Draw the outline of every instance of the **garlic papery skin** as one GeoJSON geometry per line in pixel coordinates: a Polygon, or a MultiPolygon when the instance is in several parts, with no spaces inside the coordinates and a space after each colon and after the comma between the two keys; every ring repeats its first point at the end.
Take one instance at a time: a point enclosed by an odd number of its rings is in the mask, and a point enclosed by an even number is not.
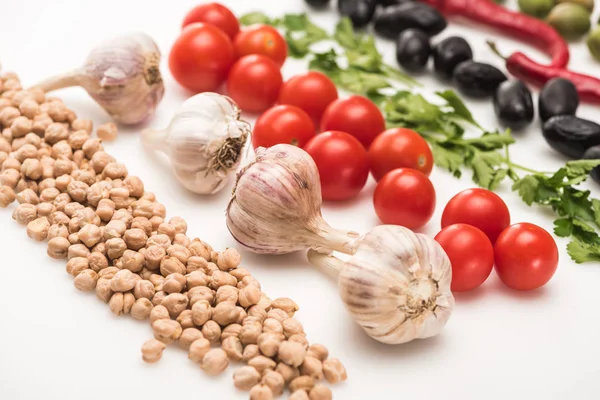
{"type": "Polygon", "coordinates": [[[266,254],[283,254],[310,248],[327,251],[334,250],[347,253],[351,252],[350,244],[358,235],[354,233],[336,230],[329,226],[322,217],[320,208],[322,203],[319,175],[314,161],[305,151],[295,146],[280,143],[267,149],[261,148],[257,149],[256,159],[239,173],[232,197],[227,209],[226,225],[236,240],[252,252],[266,254]]]}
{"type": "Polygon", "coordinates": [[[88,55],[83,66],[71,72],[50,78],[34,86],[47,92],[68,87],[77,86],[83,87],[97,103],[103,107],[116,122],[131,125],[143,122],[153,114],[164,94],[164,86],[159,67],[161,55],[157,46],[151,37],[143,33],[135,33],[106,40],[95,47],[88,55]]]}
{"type": "Polygon", "coordinates": [[[172,119],[168,127],[162,130],[143,130],[142,141],[144,145],[167,155],[180,183],[190,191],[200,194],[213,194],[225,187],[231,172],[237,168],[242,157],[242,152],[250,132],[250,124],[240,119],[240,110],[230,98],[214,93],[207,92],[195,95],[184,102],[172,119]]]}
{"type": "Polygon", "coordinates": [[[355,242],[355,253],[345,262],[336,257],[309,250],[308,257],[311,264],[338,271],[338,287],[341,298],[350,315],[365,331],[371,337],[385,344],[398,344],[434,336],[440,333],[451,315],[454,305],[454,299],[450,287],[452,274],[450,261],[440,245],[434,240],[422,234],[417,234],[406,228],[392,225],[382,225],[374,228],[355,242]]]}

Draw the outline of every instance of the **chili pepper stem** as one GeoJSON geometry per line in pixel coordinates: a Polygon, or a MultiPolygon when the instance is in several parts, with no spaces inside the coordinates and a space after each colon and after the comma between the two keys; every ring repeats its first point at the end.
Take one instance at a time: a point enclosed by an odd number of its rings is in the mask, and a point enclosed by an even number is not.
{"type": "Polygon", "coordinates": [[[507,57],[504,55],[499,51],[496,43],[492,41],[488,40],[487,39],[486,43],[493,53],[499,57],[506,61],[508,57],[507,57]]]}

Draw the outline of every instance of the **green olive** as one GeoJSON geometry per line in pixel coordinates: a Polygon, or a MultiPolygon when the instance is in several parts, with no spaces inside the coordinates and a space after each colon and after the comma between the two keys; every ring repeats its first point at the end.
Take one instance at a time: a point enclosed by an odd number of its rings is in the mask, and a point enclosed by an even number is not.
{"type": "Polygon", "coordinates": [[[555,0],[518,0],[518,4],[520,11],[526,14],[533,16],[537,18],[544,18],[551,11],[555,4],[555,0]]]}
{"type": "Polygon", "coordinates": [[[571,3],[578,4],[584,7],[591,12],[593,11],[594,7],[594,0],[557,0],[557,3],[571,3]]]}
{"type": "Polygon", "coordinates": [[[586,42],[590,52],[596,60],[600,61],[600,26],[597,26],[589,35],[586,42]]]}
{"type": "Polygon", "coordinates": [[[582,37],[585,33],[589,31],[591,24],[590,20],[591,16],[590,12],[584,7],[578,4],[570,3],[561,3],[552,9],[547,18],[547,22],[553,27],[567,40],[576,40],[582,37]]]}

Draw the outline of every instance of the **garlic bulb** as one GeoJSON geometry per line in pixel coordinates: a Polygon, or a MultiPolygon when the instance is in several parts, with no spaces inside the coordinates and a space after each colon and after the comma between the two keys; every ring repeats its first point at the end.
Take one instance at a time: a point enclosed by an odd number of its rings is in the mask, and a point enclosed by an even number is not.
{"type": "Polygon", "coordinates": [[[65,74],[50,78],[34,86],[47,92],[63,88],[75,86],[81,86],[106,110],[115,121],[124,124],[137,124],[144,121],[153,114],[164,94],[164,87],[159,68],[160,56],[160,51],[151,37],[142,33],[137,33],[114,38],[101,43],[90,52],[83,66],[65,74]]]}
{"type": "Polygon", "coordinates": [[[283,254],[308,248],[336,250],[349,253],[348,244],[358,235],[351,232],[344,232],[332,228],[322,218],[320,208],[322,202],[319,176],[315,163],[307,153],[296,146],[281,144],[265,149],[259,147],[255,160],[239,173],[232,198],[227,208],[227,226],[234,238],[241,244],[256,253],[283,254]]]}
{"type": "Polygon", "coordinates": [[[388,225],[383,225],[374,228],[354,243],[354,254],[345,262],[333,256],[309,250],[308,257],[311,263],[318,266],[332,268],[339,271],[338,287],[341,298],[352,317],[372,338],[387,344],[405,343],[414,339],[431,337],[440,333],[450,316],[454,305],[454,299],[450,289],[451,277],[451,267],[449,259],[439,244],[434,240],[422,234],[416,234],[404,227],[388,225]]]}
{"type": "Polygon", "coordinates": [[[251,129],[248,123],[240,119],[240,111],[234,102],[227,97],[214,93],[200,93],[185,101],[173,117],[168,127],[163,130],[146,130],[142,132],[142,142],[148,147],[163,152],[169,157],[171,164],[180,183],[189,190],[199,194],[214,194],[225,186],[230,172],[236,169],[241,159],[241,154],[251,129]]]}

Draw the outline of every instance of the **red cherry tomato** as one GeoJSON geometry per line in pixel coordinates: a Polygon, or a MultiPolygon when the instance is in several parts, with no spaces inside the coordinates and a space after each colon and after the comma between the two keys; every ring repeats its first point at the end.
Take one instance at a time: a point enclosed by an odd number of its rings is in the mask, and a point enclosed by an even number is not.
{"type": "Polygon", "coordinates": [[[385,129],[385,121],[381,112],[373,102],[364,97],[355,95],[347,98],[336,100],[328,106],[323,115],[321,122],[321,131],[334,130],[338,130],[346,132],[357,138],[367,150],[375,137],[385,129]]]}
{"type": "Polygon", "coordinates": [[[368,152],[372,175],[378,181],[388,172],[394,169],[401,168],[410,168],[418,170],[427,176],[429,176],[433,167],[433,156],[428,144],[418,133],[410,129],[402,128],[393,128],[385,131],[376,137],[370,146],[368,152]]]}
{"type": "Polygon", "coordinates": [[[314,125],[310,117],[303,111],[297,107],[286,105],[280,105],[271,108],[262,114],[257,120],[253,129],[252,138],[253,147],[269,147],[274,145],[283,143],[303,147],[316,133],[314,125]]]}
{"type": "Polygon", "coordinates": [[[454,224],[443,229],[435,236],[435,240],[440,244],[448,256],[452,266],[452,274],[451,291],[458,292],[468,291],[476,288],[483,284],[490,274],[494,264],[494,252],[493,247],[488,237],[480,230],[472,226],[464,224],[454,224]]]}
{"type": "Polygon", "coordinates": [[[495,267],[499,277],[504,284],[510,288],[518,290],[530,290],[538,288],[546,284],[552,277],[557,269],[559,257],[558,249],[554,240],[550,234],[539,226],[529,223],[519,223],[506,228],[499,236],[494,246],[495,262],[495,267]]]}
{"type": "Polygon", "coordinates": [[[238,33],[240,28],[238,20],[231,10],[224,6],[218,3],[205,3],[197,6],[191,9],[186,15],[182,24],[182,29],[193,23],[200,22],[212,25],[223,31],[232,41],[238,33]]]}
{"type": "Polygon", "coordinates": [[[310,140],[304,148],[312,157],[316,164],[319,172],[322,190],[322,196],[324,200],[346,200],[356,197],[366,183],[369,171],[367,152],[357,139],[346,133],[338,131],[330,131],[321,133],[310,140]]]}
{"type": "Polygon", "coordinates": [[[228,36],[219,29],[211,25],[200,23],[190,25],[183,30],[173,45],[169,57],[169,68],[176,81],[184,87],[197,93],[217,90],[225,80],[229,71],[235,60],[233,45],[228,36]]]}
{"type": "Polygon", "coordinates": [[[287,57],[287,45],[285,40],[275,28],[267,25],[254,25],[242,30],[237,36],[234,41],[234,46],[237,57],[242,57],[246,55],[257,54],[265,56],[271,59],[280,67],[283,65],[287,57]]]}
{"type": "Polygon", "coordinates": [[[433,185],[425,175],[415,169],[401,168],[388,172],[378,183],[374,195],[374,204],[376,213],[381,221],[385,224],[401,225],[410,229],[417,229],[425,225],[430,219],[435,209],[436,197],[433,185]]]}
{"type": "Polygon", "coordinates": [[[293,105],[300,108],[306,112],[315,122],[319,122],[326,108],[339,97],[336,86],[327,76],[320,72],[315,71],[311,71],[304,74],[294,76],[283,84],[279,96],[278,103],[293,105]]]}
{"type": "Polygon", "coordinates": [[[276,102],[283,79],[278,66],[270,59],[266,57],[258,55],[250,55],[243,57],[236,62],[231,69],[227,81],[227,88],[229,95],[238,105],[242,110],[256,113],[264,111],[270,107],[276,102]]]}
{"type": "Polygon", "coordinates": [[[450,200],[443,211],[441,223],[442,228],[458,223],[463,223],[474,226],[483,231],[489,238],[493,245],[498,236],[510,223],[510,216],[508,208],[502,199],[497,195],[489,190],[478,188],[474,188],[465,190],[457,194],[450,200]]]}

